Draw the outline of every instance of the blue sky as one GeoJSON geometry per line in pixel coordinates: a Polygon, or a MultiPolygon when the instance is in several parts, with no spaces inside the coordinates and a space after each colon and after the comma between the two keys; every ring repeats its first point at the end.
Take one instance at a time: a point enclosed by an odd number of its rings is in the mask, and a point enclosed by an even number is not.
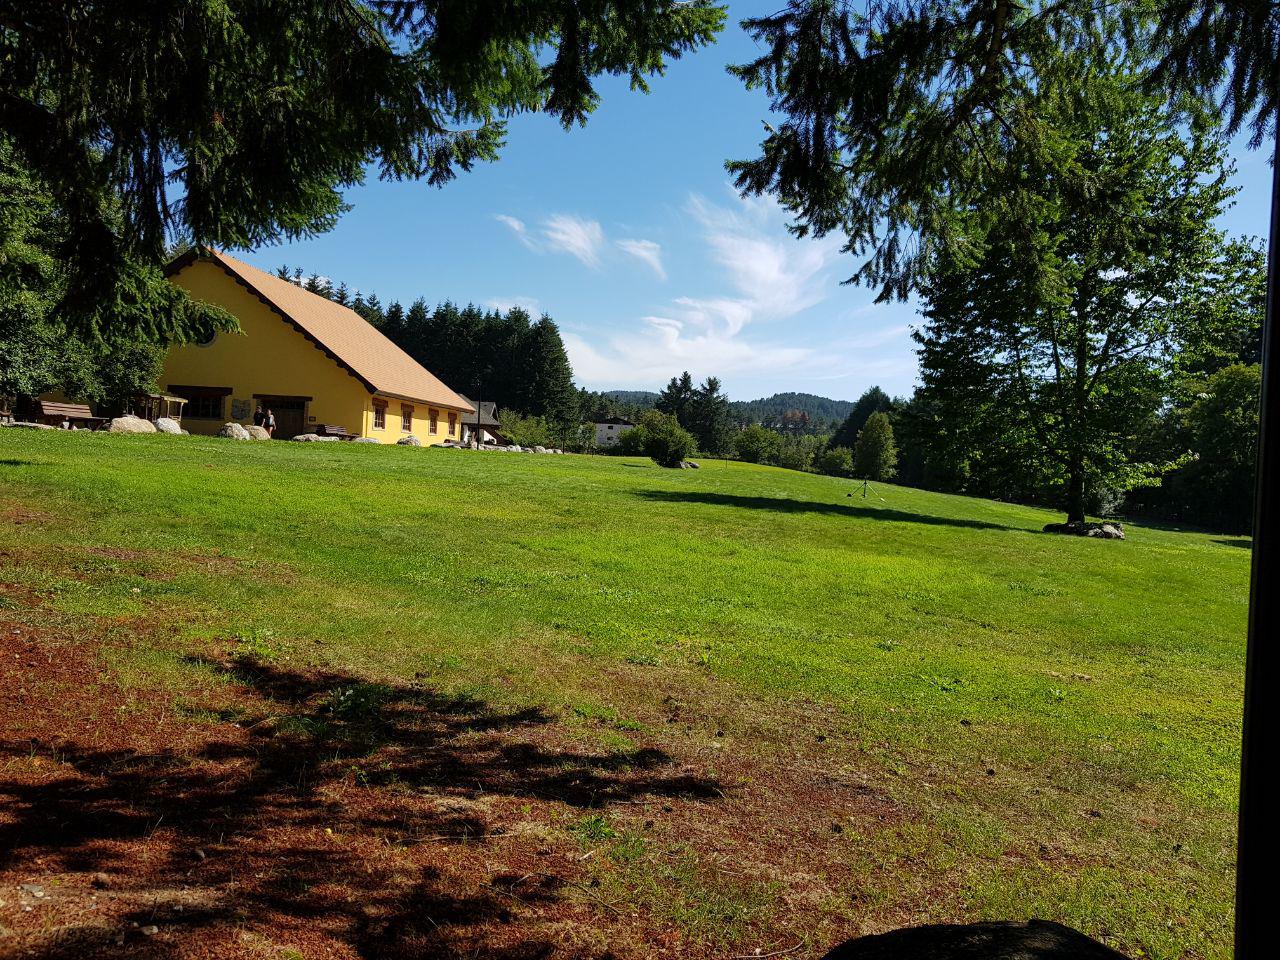
{"type": "MultiPolygon", "coordinates": [[[[769,200],[743,200],[733,191],[723,167],[725,159],[755,156],[767,107],[763,93],[746,91],[723,67],[758,55],[737,21],[774,8],[770,3],[730,3],[730,21],[718,44],[673,64],[645,96],[610,78],[598,83],[604,102],[585,127],[566,132],[544,115],[516,118],[501,161],[475,169],[439,191],[422,183],[369,182],[347,194],[353,208],[328,235],[243,255],[264,270],[288,263],[378,294],[382,302],[449,299],[505,308],[515,304],[552,315],[563,331],[579,384],[593,388],[658,388],[681,371],[720,376],[731,398],[749,399],[791,389],[851,400],[876,383],[892,394],[907,394],[915,381],[916,363],[909,331],[917,316],[911,304],[875,305],[873,291],[839,284],[856,265],[838,252],[839,238],[797,241],[785,231],[785,216],[769,200]]],[[[1233,233],[1265,234],[1271,182],[1266,159],[1241,145],[1234,151],[1242,193],[1222,224],[1233,233]]]]}

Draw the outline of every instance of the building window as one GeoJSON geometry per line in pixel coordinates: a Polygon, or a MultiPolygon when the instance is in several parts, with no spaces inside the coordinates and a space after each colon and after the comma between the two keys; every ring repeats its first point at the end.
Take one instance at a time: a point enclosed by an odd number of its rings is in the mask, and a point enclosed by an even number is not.
{"type": "Polygon", "coordinates": [[[429,410],[429,433],[432,435],[436,435],[438,431],[438,425],[439,411],[433,408],[429,410]]]}
{"type": "Polygon", "coordinates": [[[402,432],[410,432],[412,429],[412,423],[414,406],[407,404],[402,404],[401,410],[402,432]]]}
{"type": "Polygon", "coordinates": [[[187,401],[182,415],[189,419],[223,420],[225,416],[225,398],[232,393],[232,389],[228,387],[185,386],[169,385],[169,392],[187,401]]]}
{"type": "Polygon", "coordinates": [[[385,429],[386,423],[386,403],[375,401],[373,405],[373,428],[377,430],[381,430],[385,429]]]}
{"type": "Polygon", "coordinates": [[[456,436],[457,428],[457,414],[451,411],[448,415],[449,426],[448,429],[448,435],[451,437],[456,436]]]}

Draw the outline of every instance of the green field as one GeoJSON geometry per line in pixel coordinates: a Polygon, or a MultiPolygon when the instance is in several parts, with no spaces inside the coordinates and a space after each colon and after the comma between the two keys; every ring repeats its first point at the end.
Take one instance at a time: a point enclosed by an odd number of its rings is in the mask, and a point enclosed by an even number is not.
{"type": "MultiPolygon", "coordinates": [[[[1043,535],[1049,511],[881,485],[867,495],[849,481],[715,460],[673,472],[636,459],[0,430],[0,620],[88,645],[120,690],[164,690],[182,723],[216,725],[216,710],[192,708],[237,681],[208,654],[345,677],[384,691],[412,684],[502,711],[540,710],[561,746],[629,777],[656,750],[682,775],[716,782],[715,789],[665,802],[657,790],[589,799],[507,789],[502,818],[524,818],[552,850],[581,849],[583,860],[557,897],[636,942],[678,942],[693,953],[727,956],[805,941],[793,956],[818,956],[834,939],[905,923],[984,917],[1044,917],[1068,922],[1139,957],[1228,957],[1249,541],[1131,525],[1125,543],[1043,535]]],[[[513,907],[515,927],[546,909],[522,899],[513,907]]]]}

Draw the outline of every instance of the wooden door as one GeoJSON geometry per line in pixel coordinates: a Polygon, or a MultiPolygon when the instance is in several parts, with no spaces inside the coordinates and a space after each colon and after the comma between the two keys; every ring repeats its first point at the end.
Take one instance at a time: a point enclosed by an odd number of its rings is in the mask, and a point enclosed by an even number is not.
{"type": "Polygon", "coordinates": [[[275,419],[276,427],[273,433],[273,438],[286,440],[303,433],[307,432],[306,415],[306,399],[297,397],[269,396],[255,396],[255,403],[262,403],[264,407],[270,409],[275,419]]]}

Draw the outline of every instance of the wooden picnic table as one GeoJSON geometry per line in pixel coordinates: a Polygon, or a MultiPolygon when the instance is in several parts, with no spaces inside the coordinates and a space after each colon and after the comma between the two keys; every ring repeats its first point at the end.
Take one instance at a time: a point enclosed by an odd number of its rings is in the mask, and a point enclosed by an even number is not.
{"type": "Polygon", "coordinates": [[[332,424],[320,424],[315,428],[315,433],[320,436],[335,437],[345,440],[354,440],[356,435],[348,432],[344,426],[332,424]]]}

